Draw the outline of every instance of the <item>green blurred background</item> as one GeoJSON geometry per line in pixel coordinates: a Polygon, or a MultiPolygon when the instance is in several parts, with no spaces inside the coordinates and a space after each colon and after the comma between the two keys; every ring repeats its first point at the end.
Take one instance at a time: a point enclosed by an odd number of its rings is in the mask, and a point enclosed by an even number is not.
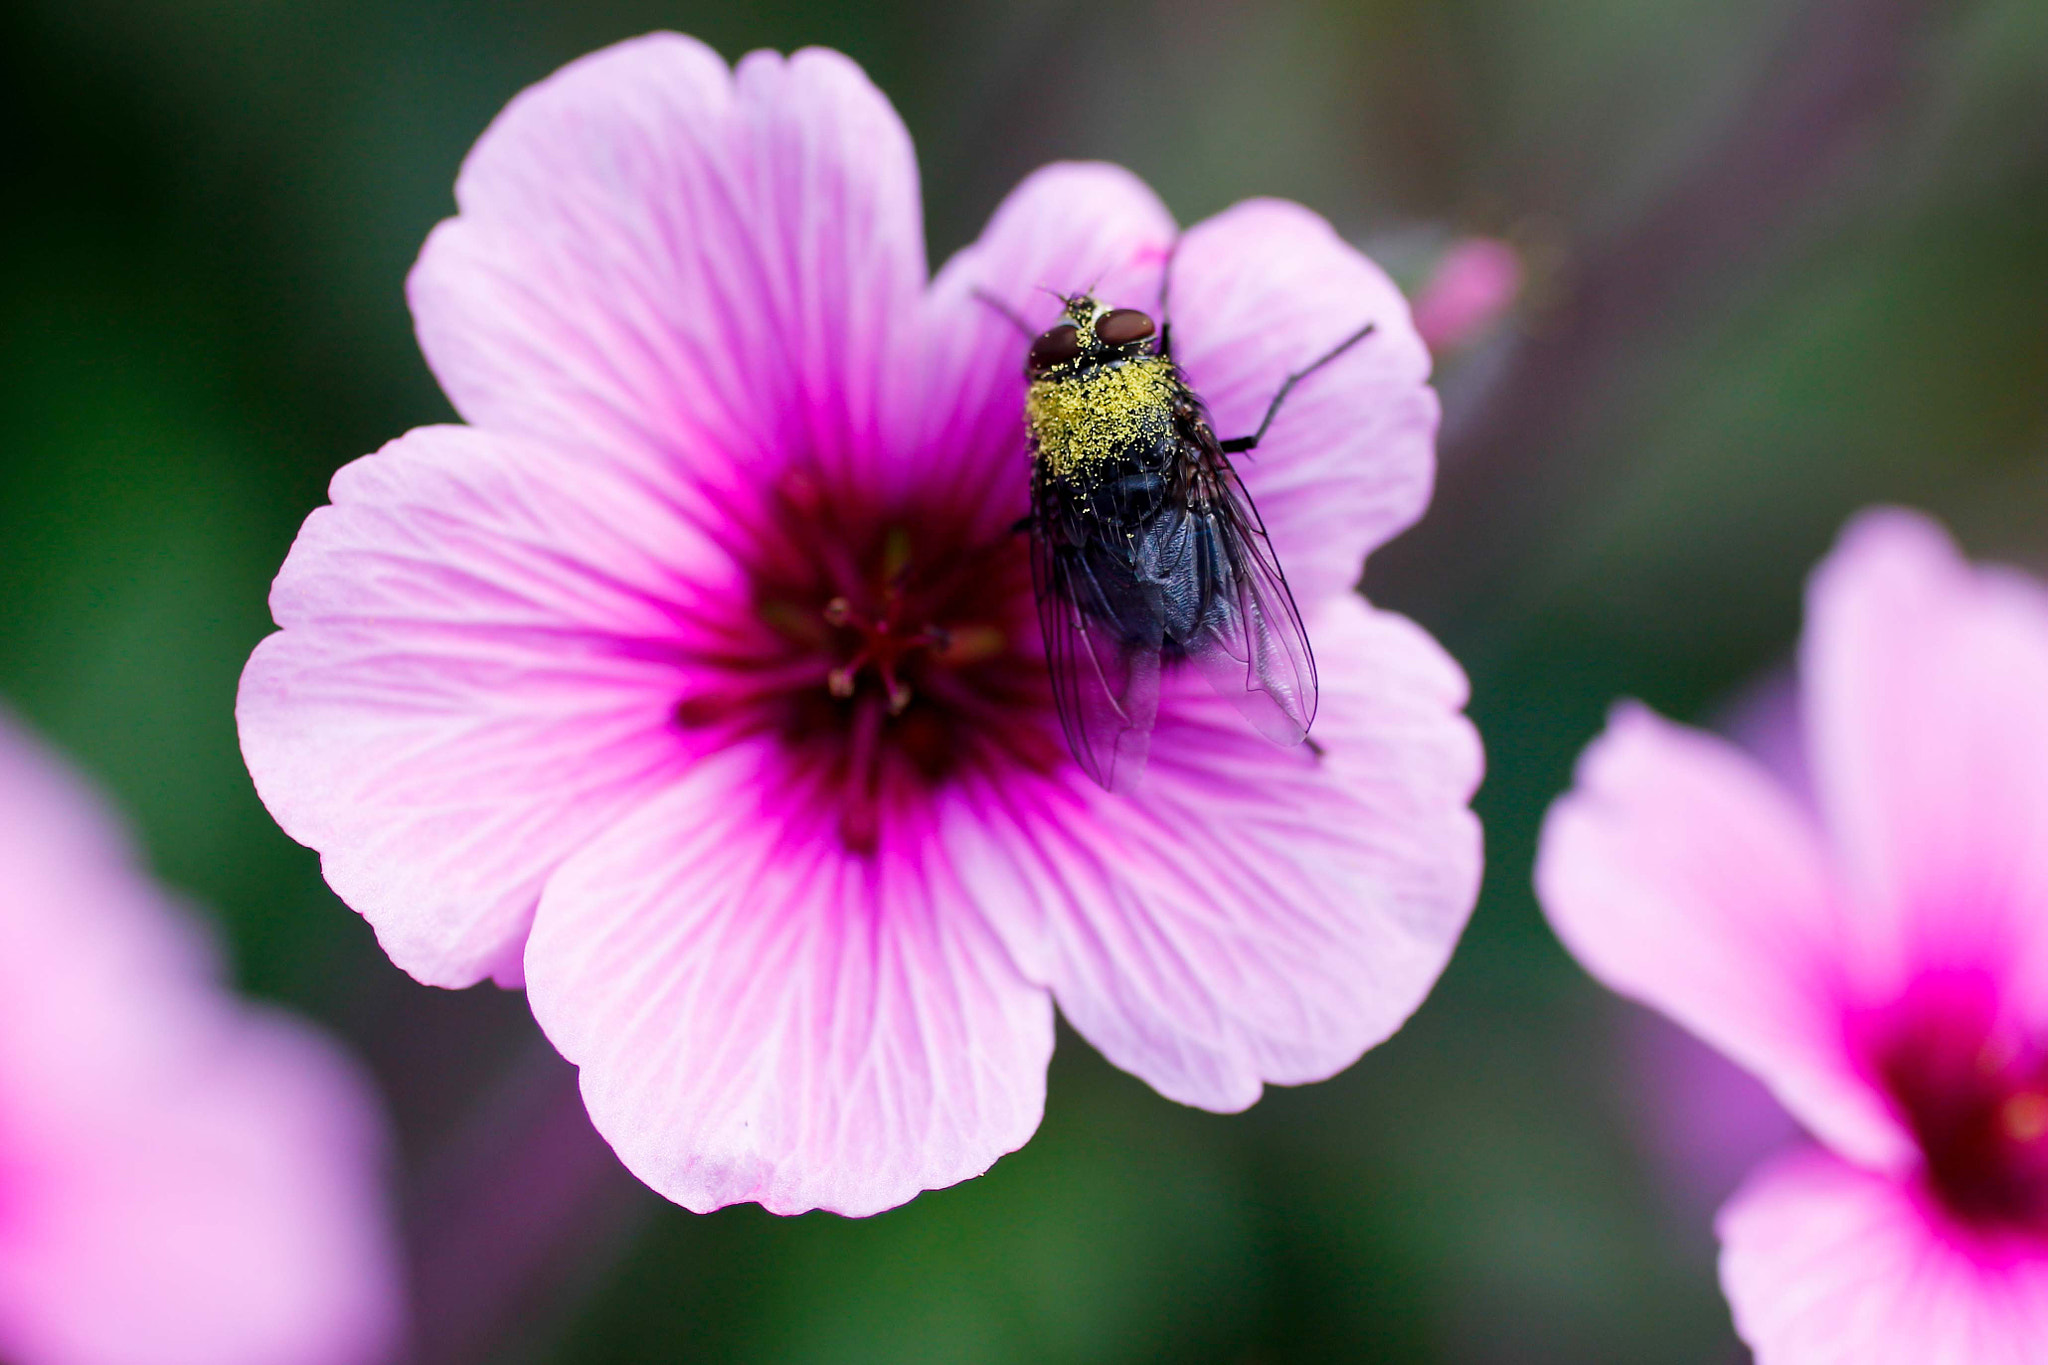
{"type": "Polygon", "coordinates": [[[0,696],[101,778],[133,817],[162,876],[216,911],[242,984],[329,1022],[356,1046],[384,1084],[398,1129],[424,1361],[1728,1363],[1742,1359],[1713,1282],[1709,1208],[1659,1152],[1634,1013],[1591,986],[1548,937],[1527,885],[1537,820],[1618,694],[1703,720],[1793,641],[1802,576],[1851,509],[1881,499],[1930,507],[1981,557],[2048,559],[2048,5],[1887,0],[1374,0],[1370,3],[707,4],[620,0],[8,0],[0,20],[0,696]],[[398,973],[256,802],[237,753],[230,706],[242,660],[267,629],[266,584],[333,469],[411,426],[452,416],[414,348],[400,285],[471,141],[511,94],[583,51],[660,26],[696,33],[727,53],[825,43],[851,52],[896,101],[920,147],[934,260],[970,239],[1009,185],[1045,159],[1100,156],[1132,165],[1190,222],[1254,193],[1302,199],[1413,281],[1452,234],[1507,235],[1531,263],[1531,290],[1500,334],[1444,363],[1443,479],[1430,517],[1368,569],[1375,599],[1420,617],[1468,665],[1488,752],[1489,877],[1472,928],[1442,985],[1408,1030],[1344,1075],[1223,1118],[1172,1106],[1062,1034],[1043,1132],[984,1178],[869,1221],[680,1212],[638,1189],[595,1139],[516,993],[427,991],[398,973]]]}

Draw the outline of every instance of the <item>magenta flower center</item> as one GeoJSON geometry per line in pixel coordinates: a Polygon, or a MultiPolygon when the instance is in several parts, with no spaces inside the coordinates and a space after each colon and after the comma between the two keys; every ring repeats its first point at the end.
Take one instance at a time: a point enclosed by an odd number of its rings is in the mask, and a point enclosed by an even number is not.
{"type": "Polygon", "coordinates": [[[1922,1153],[1924,1177],[1932,1193],[1961,1223],[1987,1230],[2024,1231],[2048,1237],[2048,1051],[2039,1039],[2018,1037],[1997,1022],[1990,987],[1974,976],[1959,980],[1936,978],[1918,983],[1892,1017],[1875,1053],[1879,1078],[1907,1123],[1922,1153]]]}
{"type": "Polygon", "coordinates": [[[782,480],[738,552],[750,582],[743,613],[718,623],[710,641],[690,651],[694,686],[678,703],[675,717],[682,728],[718,744],[745,735],[771,736],[789,758],[792,776],[815,807],[833,813],[839,836],[850,850],[873,852],[890,822],[910,817],[936,788],[969,772],[1020,765],[1043,772],[1061,761],[1048,721],[1051,695],[1037,651],[1026,545],[1019,534],[981,527],[972,509],[933,504],[878,505],[860,493],[834,492],[819,478],[797,473],[782,480]]]}

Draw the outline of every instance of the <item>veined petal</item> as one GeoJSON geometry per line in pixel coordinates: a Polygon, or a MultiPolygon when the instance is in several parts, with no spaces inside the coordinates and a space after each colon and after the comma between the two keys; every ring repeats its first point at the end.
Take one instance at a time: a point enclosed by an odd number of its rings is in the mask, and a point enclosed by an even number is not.
{"type": "Polygon", "coordinates": [[[425,428],[342,470],[333,481],[333,504],[310,517],[273,589],[273,614],[284,629],[258,646],[243,676],[237,712],[245,758],[266,805],[288,834],[320,851],[329,884],[372,923],[394,961],[427,983],[462,987],[490,974],[516,983],[527,925],[546,873],[688,759],[673,711],[690,686],[677,655],[693,603],[734,570],[648,487],[514,440],[460,428],[425,428]]]}
{"type": "Polygon", "coordinates": [[[1231,1111],[1255,1102],[1264,1083],[1294,1084],[1327,1078],[1395,1031],[1420,1003],[1444,966],[1477,896],[1481,831],[1467,806],[1482,769],[1477,736],[1461,714],[1466,682],[1454,664],[1413,624],[1344,596],[1309,618],[1327,678],[1314,736],[1325,752],[1277,748],[1250,730],[1234,707],[1185,675],[1163,703],[1145,782],[1127,797],[1104,793],[1073,773],[1062,784],[964,792],[941,834],[974,898],[1000,929],[1027,977],[1049,984],[1068,1019],[1111,1060],[1180,1102],[1231,1111]]]}
{"type": "Polygon", "coordinates": [[[1582,964],[1608,986],[1665,1012],[1752,1071],[1815,1133],[1857,1159],[1897,1166],[1910,1158],[1910,1142],[1858,1066],[1845,1021],[1848,1005],[1834,956],[1841,940],[1837,897],[1811,819],[1750,759],[1725,741],[1663,721],[1644,707],[1619,706],[1606,731],[1581,757],[1574,789],[1553,806],[1544,826],[1535,873],[1538,895],[1556,932],[1582,964]]]}
{"type": "Polygon", "coordinates": [[[909,138],[895,112],[854,63],[836,52],[752,53],[732,72],[707,46],[676,34],[656,34],[622,43],[572,63],[516,98],[477,142],[456,184],[460,215],[435,229],[408,284],[422,347],[451,400],[469,422],[634,462],[716,477],[806,455],[828,471],[851,459],[876,430],[892,347],[908,344],[925,270],[917,170],[909,138]]]}
{"type": "Polygon", "coordinates": [[[1156,306],[1160,268],[1177,232],[1172,218],[1150,188],[1122,167],[1099,163],[1055,163],[1033,173],[1003,200],[978,240],[954,255],[934,279],[922,317],[923,378],[907,395],[902,449],[914,462],[884,475],[899,483],[944,481],[946,487],[972,491],[962,504],[983,507],[992,527],[1015,521],[1027,508],[1030,464],[1023,423],[1024,362],[1032,337],[1055,320],[1063,307],[1056,294],[1095,288],[1103,298],[1149,310],[1156,306]]]}
{"type": "Polygon", "coordinates": [[[1811,583],[1801,671],[1818,795],[1858,904],[1859,947],[1879,992],[1917,972],[1945,967],[1996,969],[2031,1028],[2048,1028],[2048,676],[2048,594],[2019,575],[1967,565],[1938,526],[1916,514],[1893,510],[1866,514],[1851,525],[1811,583]]]}
{"type": "Polygon", "coordinates": [[[582,1069],[582,1091],[595,1124],[635,1174],[667,1197],[699,1212],[748,1200],[782,1214],[817,1208],[864,1216],[977,1174],[1026,1141],[1040,1120],[1052,1037],[1050,1001],[1025,981],[922,844],[888,840],[869,858],[846,852],[810,792],[785,794],[779,756],[749,744],[701,765],[569,861],[547,884],[526,960],[534,1015],[560,1051],[582,1069]]]}
{"type": "Polygon", "coordinates": [[[2048,1261],[2032,1253],[2010,1254],[1945,1225],[1911,1184],[1859,1169],[1824,1153],[1805,1148],[1764,1165],[1723,1209],[1717,1224],[1723,1244],[1720,1276],[1740,1334],[1755,1350],[1757,1365],[2036,1365],[2048,1336],[2048,1261]]]}
{"type": "Polygon", "coordinates": [[[1253,199],[1188,229],[1171,264],[1173,346],[1191,384],[1209,405],[1220,438],[1252,435],[1289,375],[1304,369],[1369,323],[1372,333],[1295,386],[1257,450],[1233,459],[1267,528],[1296,597],[1304,602],[1355,585],[1366,555],[1419,518],[1433,487],[1439,404],[1428,382],[1430,359],[1400,291],[1377,266],[1337,236],[1325,220],[1299,204],[1253,199]]]}

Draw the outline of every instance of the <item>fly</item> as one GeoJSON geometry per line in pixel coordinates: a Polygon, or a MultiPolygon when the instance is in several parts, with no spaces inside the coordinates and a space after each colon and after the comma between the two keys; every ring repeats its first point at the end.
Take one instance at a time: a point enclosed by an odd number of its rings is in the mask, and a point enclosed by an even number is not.
{"type": "Polygon", "coordinates": [[[1229,457],[1255,449],[1294,385],[1371,334],[1371,323],[1283,382],[1253,434],[1219,441],[1205,406],[1172,358],[1171,331],[1137,308],[1109,308],[1087,293],[1066,297],[1060,321],[1032,341],[1027,358],[1026,423],[1033,455],[1030,529],[1034,588],[1057,709],[1071,752],[1086,774],[1109,791],[1133,788],[1147,763],[1162,671],[1190,663],[1266,737],[1283,746],[1303,743],[1314,720],[1319,692],[1314,658],[1300,616],[1262,522],[1229,457]]]}

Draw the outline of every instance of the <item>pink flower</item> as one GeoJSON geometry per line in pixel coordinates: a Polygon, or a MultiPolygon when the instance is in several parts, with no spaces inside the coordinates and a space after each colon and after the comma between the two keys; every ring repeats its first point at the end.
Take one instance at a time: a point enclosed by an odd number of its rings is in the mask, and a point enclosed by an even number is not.
{"type": "Polygon", "coordinates": [[[283,1013],[242,1006],[223,990],[203,936],[136,868],[125,842],[74,778],[0,717],[0,1069],[0,1356],[17,1365],[368,1365],[391,1356],[402,1294],[379,1184],[384,1137],[372,1095],[334,1045],[283,1013]]]}
{"type": "Polygon", "coordinates": [[[2048,595],[2020,574],[1965,565],[1939,529],[1915,514],[1886,510],[1859,518],[1811,582],[1799,706],[1812,798],[1736,747],[1626,705],[1581,761],[1576,788],[1551,810],[1538,860],[1537,888],[1555,928],[1580,959],[1610,986],[1653,1004],[1758,1075],[1818,1142],[1763,1164],[1719,1214],[1723,1279],[1739,1329],[1763,1365],[2014,1365],[2041,1360],[2048,1338],[2048,595]]]}
{"type": "Polygon", "coordinates": [[[271,599],[279,625],[245,671],[238,718],[261,796],[403,968],[429,984],[526,983],[540,1025],[580,1072],[591,1117],[636,1175],[685,1206],[872,1212],[981,1172],[1039,1124],[1055,1000],[1082,1035],[1173,1099],[1224,1111],[1251,1105],[1263,1085],[1326,1078],[1396,1029],[1439,974],[1475,897],[1479,832],[1466,806],[1481,764],[1459,671],[1418,628],[1353,596],[1364,553],[1419,516],[1430,488],[1435,410],[1426,354],[1391,283],[1305,209],[1249,202],[1180,236],[1172,283],[1175,344],[1227,432],[1249,431],[1286,374],[1371,320],[1375,335],[1302,386],[1245,470],[1322,659],[1321,754],[1272,746],[1196,677],[1167,681],[1143,788],[1114,798],[1081,775],[1054,720],[1018,520],[1028,500],[1022,337],[979,290],[1043,328],[1062,306],[1041,285],[1151,306],[1177,230],[1153,194],[1113,166],[1054,165],[1016,189],[979,240],[926,280],[916,167],[905,128],[855,66],[834,52],[754,53],[732,71],[699,42],[657,34],[584,58],[517,98],[478,142],[409,283],[423,349],[468,426],[420,429],[341,471],[288,558],[271,599]]]}
{"type": "Polygon", "coordinates": [[[1471,237],[1454,242],[1443,254],[1431,275],[1417,293],[1413,308],[1416,329],[1433,352],[1453,350],[1479,340],[1500,320],[1521,293],[1526,273],[1521,256],[1510,243],[1493,238],[1471,237]]]}

